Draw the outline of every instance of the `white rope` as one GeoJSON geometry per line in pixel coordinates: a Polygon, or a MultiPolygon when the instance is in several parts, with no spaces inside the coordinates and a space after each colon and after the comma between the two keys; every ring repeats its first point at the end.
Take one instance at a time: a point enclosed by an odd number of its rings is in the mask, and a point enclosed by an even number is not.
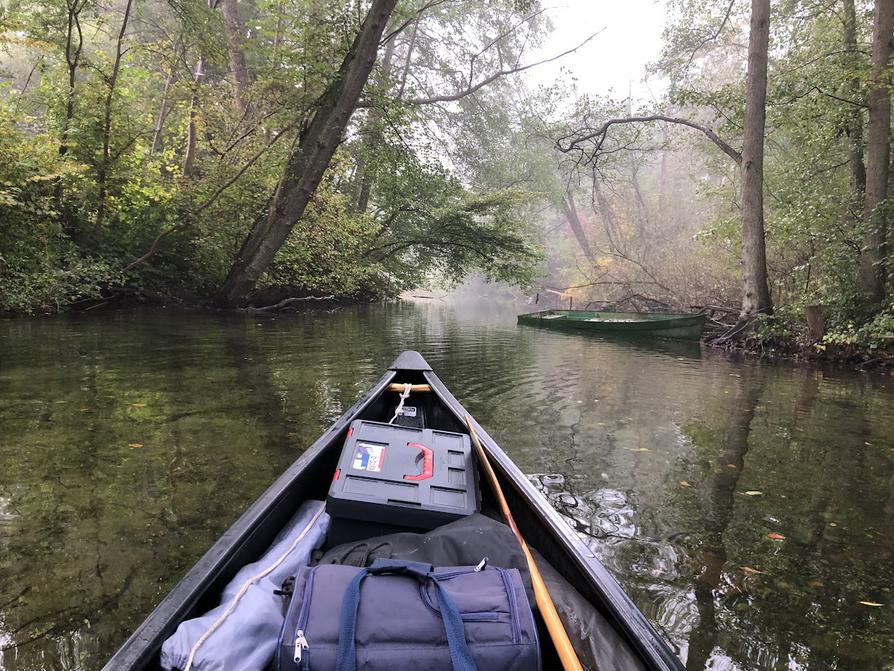
{"type": "Polygon", "coordinates": [[[321,502],[320,509],[316,512],[300,534],[292,543],[286,552],[271,565],[245,582],[239,591],[230,602],[225,610],[211,626],[197,641],[191,649],[183,671],[190,671],[195,657],[199,649],[208,639],[225,621],[227,617],[232,614],[239,602],[254,582],[260,580],[268,575],[286,560],[288,556],[311,529],[325,509],[325,503],[321,502]]]}
{"type": "Polygon", "coordinates": [[[401,415],[403,411],[403,407],[406,400],[410,395],[412,384],[404,384],[404,390],[400,396],[400,400],[394,415],[388,424],[393,424],[397,417],[401,415]]]}

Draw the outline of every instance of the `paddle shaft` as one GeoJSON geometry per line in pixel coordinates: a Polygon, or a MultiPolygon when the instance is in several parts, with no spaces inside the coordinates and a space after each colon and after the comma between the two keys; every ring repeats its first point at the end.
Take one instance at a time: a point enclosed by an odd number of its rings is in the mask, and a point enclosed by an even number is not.
{"type": "Polygon", "coordinates": [[[556,610],[555,606],[538,568],[528,547],[515,522],[495,473],[484,450],[473,424],[472,418],[467,414],[465,419],[479,460],[493,488],[506,523],[514,533],[526,558],[537,604],[565,671],[584,671],[556,610]]]}

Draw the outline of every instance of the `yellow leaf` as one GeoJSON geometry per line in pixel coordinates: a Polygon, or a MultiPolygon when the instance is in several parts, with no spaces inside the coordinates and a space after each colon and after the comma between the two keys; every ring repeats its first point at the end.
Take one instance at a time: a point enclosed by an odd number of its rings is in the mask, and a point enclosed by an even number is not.
{"type": "Polygon", "coordinates": [[[688,481],[684,480],[680,481],[680,486],[685,487],[691,487],[691,485],[688,481]]]}
{"type": "Polygon", "coordinates": [[[744,492],[745,495],[750,496],[762,496],[764,492],[757,490],[749,490],[744,492]]]}
{"type": "Polygon", "coordinates": [[[139,408],[146,407],[146,404],[144,403],[131,403],[130,405],[133,407],[139,408]]]}
{"type": "Polygon", "coordinates": [[[744,572],[751,574],[758,574],[762,575],[766,573],[764,572],[747,566],[740,567],[740,569],[744,572]]]}
{"type": "Polygon", "coordinates": [[[136,448],[140,448],[144,445],[141,443],[129,443],[128,446],[135,449],[136,448]]]}
{"type": "Polygon", "coordinates": [[[868,601],[859,601],[860,604],[872,607],[882,607],[884,604],[878,602],[868,601]]]}

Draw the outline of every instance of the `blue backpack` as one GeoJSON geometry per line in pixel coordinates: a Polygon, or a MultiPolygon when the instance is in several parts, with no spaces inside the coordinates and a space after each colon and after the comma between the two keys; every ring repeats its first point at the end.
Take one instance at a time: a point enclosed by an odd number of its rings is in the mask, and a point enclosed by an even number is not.
{"type": "Polygon", "coordinates": [[[430,671],[540,671],[540,655],[536,628],[519,571],[485,566],[432,569],[431,564],[378,558],[369,569],[337,565],[318,565],[301,569],[295,579],[292,598],[287,611],[276,657],[276,671],[408,671],[419,669],[430,671]]]}

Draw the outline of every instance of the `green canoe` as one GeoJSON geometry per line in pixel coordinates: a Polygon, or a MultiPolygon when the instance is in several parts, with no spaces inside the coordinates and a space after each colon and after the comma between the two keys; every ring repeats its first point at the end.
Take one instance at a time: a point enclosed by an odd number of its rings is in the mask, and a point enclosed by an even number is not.
{"type": "Polygon", "coordinates": [[[697,340],[700,336],[706,319],[706,314],[633,313],[575,310],[550,310],[519,315],[517,323],[562,330],[584,331],[626,337],[653,337],[697,340]]]}

